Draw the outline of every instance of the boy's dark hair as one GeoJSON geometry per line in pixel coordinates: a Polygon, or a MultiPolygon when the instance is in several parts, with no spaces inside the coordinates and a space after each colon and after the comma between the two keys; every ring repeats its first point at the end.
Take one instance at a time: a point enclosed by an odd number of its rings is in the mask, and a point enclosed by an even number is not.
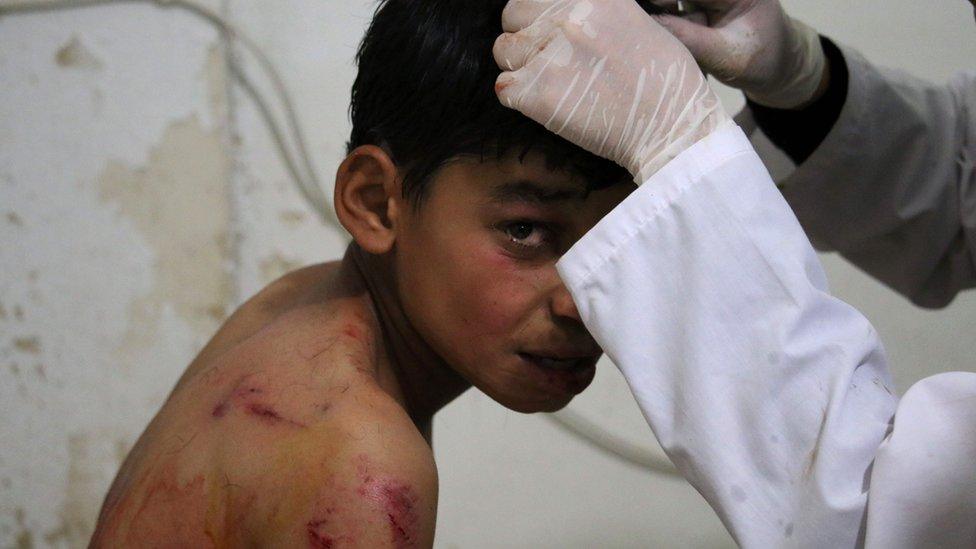
{"type": "Polygon", "coordinates": [[[460,155],[499,158],[512,151],[522,159],[531,149],[543,154],[549,169],[565,169],[581,174],[590,190],[607,187],[630,179],[629,174],[617,164],[590,153],[553,134],[524,115],[501,104],[493,88],[500,71],[492,55],[493,43],[502,32],[501,15],[507,0],[381,0],[357,54],[359,73],[353,86],[350,110],[353,128],[346,152],[364,144],[385,145],[404,174],[403,195],[418,205],[425,199],[429,178],[448,161],[460,155]]]}

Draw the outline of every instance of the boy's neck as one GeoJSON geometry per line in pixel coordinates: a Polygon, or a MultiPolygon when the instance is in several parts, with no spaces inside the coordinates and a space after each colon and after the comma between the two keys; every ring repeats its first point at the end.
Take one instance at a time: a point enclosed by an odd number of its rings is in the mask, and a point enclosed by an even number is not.
{"type": "Polygon", "coordinates": [[[403,312],[386,258],[369,254],[353,242],[349,247],[341,263],[339,275],[340,284],[352,293],[353,298],[363,310],[367,329],[373,332],[372,337],[378,343],[376,355],[376,377],[381,387],[400,402],[422,434],[430,441],[431,420],[435,413],[470,387],[469,383],[459,375],[439,356],[422,339],[403,312]]]}

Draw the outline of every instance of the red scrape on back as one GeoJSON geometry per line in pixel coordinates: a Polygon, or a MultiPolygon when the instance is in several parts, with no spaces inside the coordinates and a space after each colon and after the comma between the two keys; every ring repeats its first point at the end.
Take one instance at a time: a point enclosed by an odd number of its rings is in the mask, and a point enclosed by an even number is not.
{"type": "Polygon", "coordinates": [[[285,425],[303,428],[307,427],[305,424],[282,416],[271,404],[267,403],[262,389],[245,383],[250,376],[240,379],[232,390],[230,395],[214,406],[211,415],[215,418],[222,418],[231,410],[237,408],[242,410],[245,414],[256,417],[263,422],[269,425],[285,425]]]}
{"type": "Polygon", "coordinates": [[[320,531],[327,521],[323,520],[311,521],[307,523],[306,528],[308,542],[310,549],[330,549],[334,547],[335,539],[325,533],[320,531]]]}
{"type": "Polygon", "coordinates": [[[222,418],[226,413],[228,405],[228,401],[222,401],[216,405],[212,412],[212,416],[216,418],[222,418]]]}
{"type": "Polygon", "coordinates": [[[328,549],[337,546],[341,543],[343,545],[353,544],[354,540],[350,536],[344,535],[340,535],[335,533],[336,528],[342,528],[341,520],[337,525],[337,521],[333,520],[336,512],[335,508],[331,507],[324,510],[326,518],[318,518],[308,521],[305,526],[307,539],[309,548],[314,549],[328,549]]]}
{"type": "Polygon", "coordinates": [[[358,328],[352,325],[348,325],[342,329],[342,333],[349,337],[357,340],[361,337],[358,328]]]}
{"type": "Polygon", "coordinates": [[[307,427],[305,424],[289,419],[283,417],[271,407],[267,405],[259,403],[250,403],[245,408],[245,412],[250,415],[253,415],[272,425],[283,424],[303,428],[307,427]]]}

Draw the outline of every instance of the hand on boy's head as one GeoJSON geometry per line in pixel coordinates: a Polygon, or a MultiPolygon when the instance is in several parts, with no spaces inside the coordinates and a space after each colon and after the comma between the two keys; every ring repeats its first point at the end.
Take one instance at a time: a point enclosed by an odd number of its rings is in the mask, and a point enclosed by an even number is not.
{"type": "Polygon", "coordinates": [[[594,153],[626,167],[640,184],[675,156],[729,119],[688,50],[632,0],[510,0],[503,13],[503,33],[495,43],[494,56],[503,72],[497,80],[496,91],[502,103],[525,114],[558,135],[594,153]]]}

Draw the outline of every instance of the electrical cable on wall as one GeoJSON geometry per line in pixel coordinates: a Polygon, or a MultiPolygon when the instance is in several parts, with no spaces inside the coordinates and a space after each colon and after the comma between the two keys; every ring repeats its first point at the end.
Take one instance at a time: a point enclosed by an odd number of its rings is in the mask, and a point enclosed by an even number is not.
{"type": "MultiPolygon", "coordinates": [[[[232,43],[240,44],[257,62],[269,80],[283,110],[290,143],[275,116],[271,106],[233,55],[228,55],[228,69],[255,104],[275,143],[279,157],[301,195],[324,223],[341,232],[345,232],[331,208],[317,171],[308,152],[305,139],[288,89],[271,59],[263,52],[256,42],[231,23],[210,9],[189,0],[0,0],[0,17],[20,13],[32,13],[73,9],[115,4],[152,4],[164,9],[173,8],[182,9],[199,17],[213,26],[232,43]]],[[[625,462],[667,475],[677,476],[677,472],[668,459],[615,435],[570,409],[545,416],[556,426],[583,440],[595,448],[625,462]]]]}
{"type": "Polygon", "coordinates": [[[299,191],[323,222],[338,230],[344,231],[331,210],[320,179],[307,151],[305,138],[297,119],[296,110],[282,78],[270,59],[253,40],[218,14],[199,4],[186,0],[0,0],[0,17],[8,14],[51,11],[82,8],[113,4],[153,4],[162,8],[177,8],[194,14],[213,26],[233,43],[239,44],[254,58],[265,73],[280,101],[292,143],[291,147],[271,109],[238,62],[230,55],[228,62],[230,72],[257,106],[275,142],[280,158],[299,191]],[[297,149],[293,154],[291,148],[297,149]]]}

